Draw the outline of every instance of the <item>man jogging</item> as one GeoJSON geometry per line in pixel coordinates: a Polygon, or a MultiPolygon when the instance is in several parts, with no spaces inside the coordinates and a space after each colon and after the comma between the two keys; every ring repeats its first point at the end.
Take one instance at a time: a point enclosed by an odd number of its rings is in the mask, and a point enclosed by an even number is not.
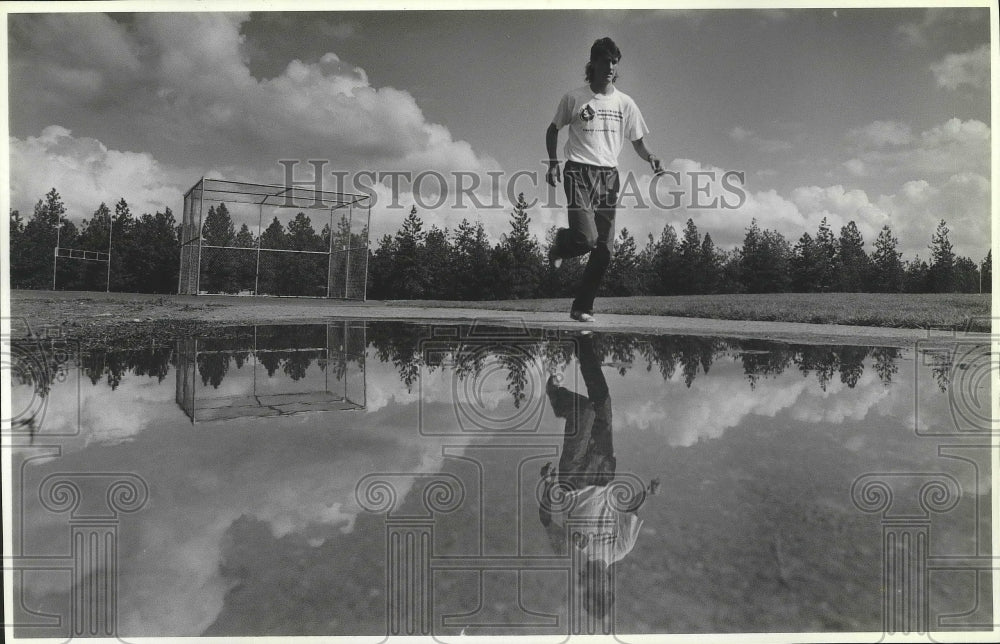
{"type": "Polygon", "coordinates": [[[614,86],[621,53],[614,41],[606,37],[594,42],[586,68],[585,78],[588,84],[563,96],[546,134],[548,161],[546,180],[553,187],[560,179],[559,161],[557,157],[558,130],[569,125],[565,154],[567,159],[563,173],[564,188],[567,196],[568,228],[559,229],[548,257],[551,266],[558,267],[564,259],[591,253],[569,315],[573,320],[594,323],[593,302],[605,272],[610,263],[614,240],[615,213],[620,185],[616,164],[626,136],[642,160],[648,161],[656,174],[663,173],[661,162],[646,149],[643,139],[648,129],[635,102],[614,86]]]}

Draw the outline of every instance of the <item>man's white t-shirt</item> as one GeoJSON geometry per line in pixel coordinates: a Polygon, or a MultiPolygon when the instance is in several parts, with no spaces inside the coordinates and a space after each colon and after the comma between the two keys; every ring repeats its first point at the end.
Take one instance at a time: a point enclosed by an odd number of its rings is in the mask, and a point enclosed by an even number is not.
{"type": "Polygon", "coordinates": [[[612,86],[610,94],[595,94],[588,84],[564,95],[559,104],[553,122],[557,129],[569,125],[568,139],[565,146],[565,156],[569,160],[584,164],[607,167],[616,167],[626,136],[629,141],[639,140],[649,131],[638,108],[632,98],[612,86]]]}
{"type": "Polygon", "coordinates": [[[584,550],[587,559],[604,561],[608,566],[620,560],[634,548],[643,522],[635,512],[627,512],[617,509],[617,505],[613,499],[613,488],[609,486],[591,486],[567,492],[568,497],[575,499],[571,513],[558,512],[553,515],[554,520],[562,525],[570,518],[583,522],[576,527],[590,538],[584,550]]]}

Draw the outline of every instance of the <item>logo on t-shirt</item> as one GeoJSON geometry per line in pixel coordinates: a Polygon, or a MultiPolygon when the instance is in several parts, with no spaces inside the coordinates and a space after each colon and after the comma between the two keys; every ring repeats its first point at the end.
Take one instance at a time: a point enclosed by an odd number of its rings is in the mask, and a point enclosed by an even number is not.
{"type": "Polygon", "coordinates": [[[595,118],[595,112],[589,104],[585,106],[580,115],[583,121],[589,122],[595,118]]]}

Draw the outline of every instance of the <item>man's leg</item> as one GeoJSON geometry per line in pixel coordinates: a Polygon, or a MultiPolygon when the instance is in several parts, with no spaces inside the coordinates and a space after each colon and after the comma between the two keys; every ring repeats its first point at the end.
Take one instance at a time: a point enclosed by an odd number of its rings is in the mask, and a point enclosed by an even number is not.
{"type": "Polygon", "coordinates": [[[564,170],[564,187],[567,199],[568,228],[561,228],[557,230],[552,254],[555,259],[566,259],[580,256],[592,251],[600,234],[595,223],[595,189],[592,173],[587,167],[568,161],[564,170]]]}
{"type": "Polygon", "coordinates": [[[578,294],[572,305],[573,311],[592,312],[594,301],[604,275],[610,263],[614,244],[615,224],[615,215],[619,186],[618,170],[605,170],[600,173],[600,177],[595,183],[601,190],[594,214],[594,222],[597,233],[594,250],[592,250],[578,289],[578,294]]]}
{"type": "Polygon", "coordinates": [[[613,419],[609,391],[606,379],[601,368],[601,362],[596,350],[592,336],[584,336],[578,339],[578,355],[581,373],[585,382],[589,401],[594,411],[594,421],[592,425],[586,465],[587,484],[598,485],[606,485],[614,478],[616,467],[612,435],[613,419]]]}

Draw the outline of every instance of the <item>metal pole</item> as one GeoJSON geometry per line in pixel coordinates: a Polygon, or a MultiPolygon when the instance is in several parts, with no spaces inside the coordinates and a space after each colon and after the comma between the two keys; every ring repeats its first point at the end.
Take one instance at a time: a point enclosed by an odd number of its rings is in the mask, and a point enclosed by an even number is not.
{"type": "Polygon", "coordinates": [[[259,208],[258,227],[258,233],[256,243],[257,248],[256,253],[255,276],[255,280],[254,297],[259,296],[259,272],[262,228],[262,217],[263,201],[258,204],[259,208]]]}
{"type": "Polygon", "coordinates": [[[110,292],[110,274],[111,262],[112,242],[113,220],[112,214],[108,210],[109,226],[109,233],[107,265],[106,292],[110,292]]]}
{"type": "Polygon", "coordinates": [[[183,206],[181,230],[179,245],[179,258],[180,262],[178,274],[178,281],[177,294],[181,295],[185,269],[186,266],[184,261],[185,251],[185,234],[188,218],[188,195],[185,193],[183,206]]]}
{"type": "Polygon", "coordinates": [[[345,251],[344,300],[348,299],[348,291],[350,280],[350,240],[352,225],[353,201],[349,206],[348,217],[347,238],[344,249],[345,251]]]}
{"type": "Polygon", "coordinates": [[[328,300],[331,296],[333,262],[333,255],[334,233],[333,225],[334,215],[333,217],[334,206],[330,206],[330,215],[329,228],[330,232],[327,251],[328,255],[328,263],[327,282],[326,297],[328,300]]]}
{"type": "Polygon", "coordinates": [[[362,297],[361,301],[367,301],[367,290],[368,266],[370,242],[370,221],[371,199],[368,199],[366,228],[366,236],[364,252],[364,271],[362,297]]]}
{"type": "Polygon", "coordinates": [[[54,249],[53,270],[53,280],[52,291],[56,290],[56,282],[57,264],[60,240],[61,224],[62,226],[61,217],[57,217],[57,221],[56,225],[57,231],[57,235],[56,244],[54,249]]]}
{"type": "Polygon", "coordinates": [[[203,177],[200,182],[199,199],[199,218],[197,231],[198,235],[198,247],[197,270],[195,278],[195,295],[200,294],[200,279],[202,252],[203,231],[202,231],[205,194],[205,178],[203,177]]]}

